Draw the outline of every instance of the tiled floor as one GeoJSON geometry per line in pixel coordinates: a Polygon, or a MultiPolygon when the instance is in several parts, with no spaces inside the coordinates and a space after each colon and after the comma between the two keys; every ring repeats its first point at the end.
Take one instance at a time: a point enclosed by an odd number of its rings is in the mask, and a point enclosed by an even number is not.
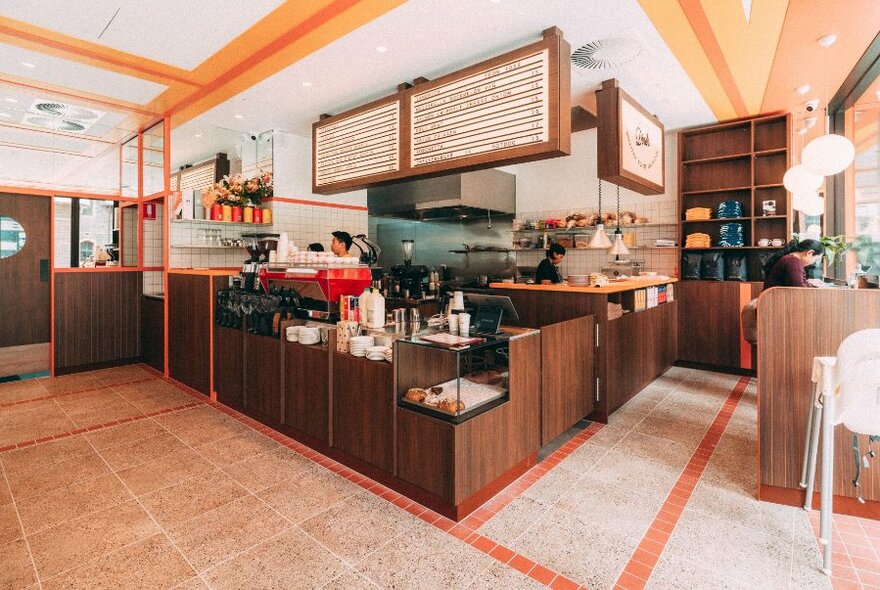
{"type": "MultiPolygon", "coordinates": [[[[59,378],[0,384],[0,588],[542,588],[826,588],[832,584],[817,570],[820,560],[813,529],[816,513],[754,501],[756,445],[755,385],[747,379],[674,367],[613,416],[609,426],[591,425],[460,524],[455,524],[344,467],[229,410],[194,396],[136,366],[59,378]]],[[[880,588],[880,522],[836,516],[835,588],[880,588]]]]}

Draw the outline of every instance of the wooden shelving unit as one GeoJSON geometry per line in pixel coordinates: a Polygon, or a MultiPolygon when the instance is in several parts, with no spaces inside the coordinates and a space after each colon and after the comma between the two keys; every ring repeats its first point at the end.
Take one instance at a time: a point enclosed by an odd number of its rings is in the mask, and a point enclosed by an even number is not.
{"type": "Polygon", "coordinates": [[[785,114],[735,121],[679,132],[679,208],[680,212],[679,237],[682,251],[692,252],[725,250],[744,252],[748,258],[748,281],[762,281],[761,266],[766,254],[777,248],[758,246],[758,240],[780,238],[787,242],[790,236],[790,196],[782,184],[782,178],[790,163],[790,117],[785,114]],[[729,200],[740,201],[743,211],[742,217],[728,219],[684,220],[685,210],[694,207],[709,207],[715,216],[719,204],[729,200]],[[719,246],[721,224],[730,222],[741,223],[744,231],[744,248],[725,248],[719,246]],[[708,234],[711,238],[711,248],[684,248],[687,235],[696,232],[708,234]],[[763,217],[763,201],[776,200],[776,214],[763,217]]]}

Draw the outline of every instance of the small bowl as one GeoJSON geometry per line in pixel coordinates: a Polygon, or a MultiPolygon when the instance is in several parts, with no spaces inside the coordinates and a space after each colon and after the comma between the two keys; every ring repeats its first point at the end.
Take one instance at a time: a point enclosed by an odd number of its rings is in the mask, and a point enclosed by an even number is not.
{"type": "Polygon", "coordinates": [[[758,240],[758,246],[761,247],[766,247],[770,245],[770,240],[768,239],[762,239],[758,240]]]}
{"type": "Polygon", "coordinates": [[[771,245],[775,247],[780,247],[784,244],[784,240],[780,239],[774,239],[771,241],[771,245]]]}

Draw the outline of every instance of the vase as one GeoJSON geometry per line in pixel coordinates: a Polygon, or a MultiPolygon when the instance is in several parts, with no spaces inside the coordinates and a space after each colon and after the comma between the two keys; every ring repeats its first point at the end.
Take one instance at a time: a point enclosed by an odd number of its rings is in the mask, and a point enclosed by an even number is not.
{"type": "Polygon", "coordinates": [[[233,206],[231,214],[233,222],[241,222],[242,218],[242,206],[233,206]]]}
{"type": "Polygon", "coordinates": [[[232,207],[229,205],[222,205],[222,221],[228,222],[232,221],[232,207]]]}
{"type": "Polygon", "coordinates": [[[210,213],[210,219],[216,221],[222,220],[223,216],[223,208],[221,204],[216,203],[211,206],[210,213]]]}
{"type": "Polygon", "coordinates": [[[263,223],[262,214],[262,210],[259,208],[255,208],[253,212],[253,223],[257,224],[261,224],[263,223]]]}
{"type": "Polygon", "coordinates": [[[263,208],[262,211],[262,219],[264,224],[271,224],[272,222],[272,210],[268,208],[263,208]]]}
{"type": "Polygon", "coordinates": [[[243,223],[253,223],[253,214],[254,210],[253,207],[245,207],[243,210],[243,223]]]}

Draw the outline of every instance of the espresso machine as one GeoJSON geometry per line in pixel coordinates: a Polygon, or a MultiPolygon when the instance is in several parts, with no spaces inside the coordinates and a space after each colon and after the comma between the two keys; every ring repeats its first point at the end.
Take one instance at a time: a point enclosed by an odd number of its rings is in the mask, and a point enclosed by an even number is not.
{"type": "Polygon", "coordinates": [[[426,291],[429,274],[429,269],[423,265],[412,265],[415,244],[413,240],[406,239],[401,241],[404,261],[404,265],[396,265],[391,268],[391,275],[399,286],[399,292],[397,296],[416,299],[422,298],[426,291]]]}

